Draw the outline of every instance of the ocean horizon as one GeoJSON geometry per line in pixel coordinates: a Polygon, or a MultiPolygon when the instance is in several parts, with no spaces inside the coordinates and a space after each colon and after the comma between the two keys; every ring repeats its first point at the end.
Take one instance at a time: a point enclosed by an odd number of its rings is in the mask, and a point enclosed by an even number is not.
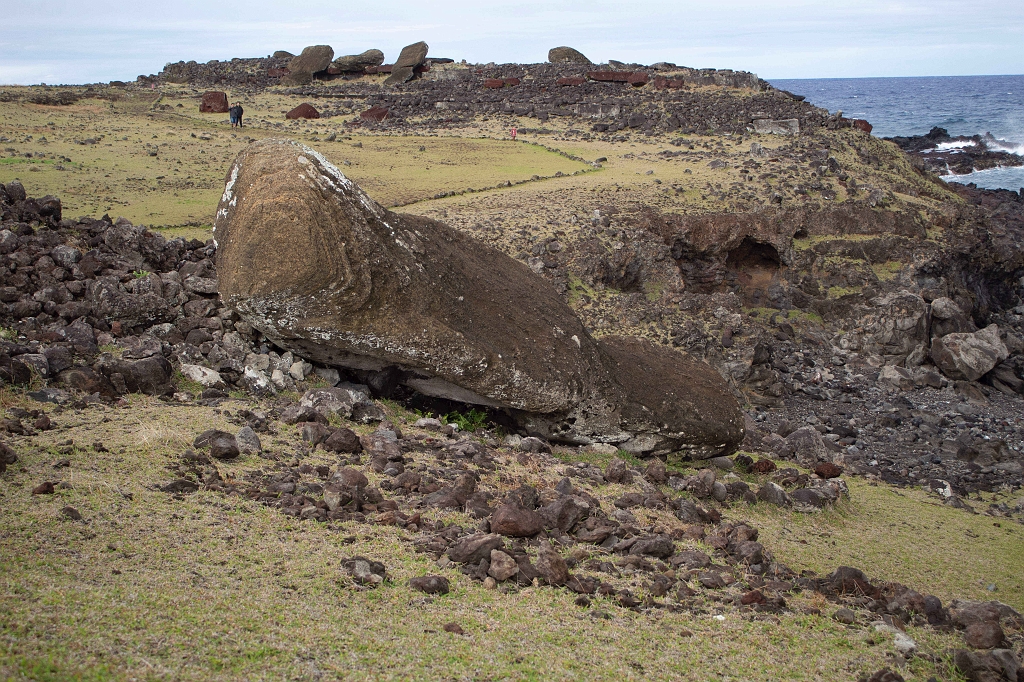
{"type": "MultiPolygon", "coordinates": [[[[773,86],[804,96],[809,102],[833,112],[842,111],[845,117],[865,119],[874,127],[872,134],[879,137],[924,135],[934,127],[944,128],[953,136],[991,135],[1006,142],[999,149],[1024,156],[1024,75],[885,77],[810,79],[768,79],[773,86]]],[[[980,187],[1014,189],[1024,188],[1024,166],[996,168],[957,176],[943,176],[948,181],[975,183],[980,187]]]]}

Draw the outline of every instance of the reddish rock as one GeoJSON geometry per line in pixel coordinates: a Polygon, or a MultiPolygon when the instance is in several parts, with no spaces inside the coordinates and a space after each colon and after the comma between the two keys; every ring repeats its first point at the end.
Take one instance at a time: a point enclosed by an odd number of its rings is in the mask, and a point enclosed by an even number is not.
{"type": "Polygon", "coordinates": [[[326,69],[328,75],[339,75],[344,72],[338,67],[331,66],[326,69]]]}
{"type": "Polygon", "coordinates": [[[679,89],[685,87],[685,82],[680,79],[671,79],[660,76],[656,76],[653,81],[654,87],[660,89],[679,89]]]}
{"type": "Polygon", "coordinates": [[[869,134],[873,131],[873,126],[868,121],[861,119],[853,119],[852,123],[852,127],[865,133],[869,134]]]}
{"type": "Polygon", "coordinates": [[[627,82],[634,87],[640,87],[647,84],[649,82],[649,78],[647,74],[643,72],[636,72],[629,75],[626,82],[627,82]]]}
{"type": "Polygon", "coordinates": [[[816,465],[814,473],[822,479],[827,479],[836,478],[842,475],[843,471],[842,467],[836,464],[827,462],[816,465]]]}
{"type": "Polygon", "coordinates": [[[363,73],[370,74],[390,74],[392,70],[393,65],[387,64],[382,65],[367,67],[363,73]]]}
{"type": "Polygon", "coordinates": [[[360,118],[369,121],[379,122],[389,117],[390,114],[389,109],[378,105],[376,105],[361,113],[360,118]]]}
{"type": "Polygon", "coordinates": [[[505,505],[500,507],[493,513],[490,523],[491,531],[501,535],[513,537],[530,537],[543,530],[544,520],[537,512],[514,505],[505,505]]]}
{"type": "Polygon", "coordinates": [[[518,78],[513,77],[511,78],[506,78],[502,79],[505,85],[512,87],[519,85],[522,81],[518,78]]]}
{"type": "Polygon", "coordinates": [[[326,439],[323,444],[325,449],[333,452],[344,453],[358,453],[362,451],[361,443],[358,435],[350,429],[346,428],[339,428],[326,439]]]}
{"type": "Polygon", "coordinates": [[[484,80],[483,85],[485,88],[494,89],[500,89],[505,87],[505,82],[501,79],[490,78],[484,80]]]}
{"type": "Polygon", "coordinates": [[[750,470],[752,473],[765,474],[771,473],[778,468],[772,460],[763,459],[756,462],[750,466],[750,470]]]}
{"type": "Polygon", "coordinates": [[[578,86],[583,85],[586,81],[586,79],[582,77],[562,77],[556,80],[556,85],[563,86],[578,86]]]}
{"type": "Polygon", "coordinates": [[[604,82],[627,82],[632,74],[631,72],[617,71],[595,71],[593,72],[588,72],[586,77],[592,80],[604,82]]]}
{"type": "Polygon", "coordinates": [[[200,113],[227,113],[229,108],[228,99],[226,93],[218,91],[211,91],[203,94],[200,106],[200,113]]]}
{"type": "Polygon", "coordinates": [[[755,589],[746,593],[741,596],[740,601],[742,605],[762,604],[768,601],[760,590],[755,589]]]}
{"type": "Polygon", "coordinates": [[[311,105],[307,103],[303,103],[293,109],[286,114],[286,119],[316,119],[320,118],[319,112],[311,105]]]}
{"type": "Polygon", "coordinates": [[[274,77],[278,78],[289,75],[292,72],[287,68],[269,68],[267,74],[270,77],[274,77]]]}

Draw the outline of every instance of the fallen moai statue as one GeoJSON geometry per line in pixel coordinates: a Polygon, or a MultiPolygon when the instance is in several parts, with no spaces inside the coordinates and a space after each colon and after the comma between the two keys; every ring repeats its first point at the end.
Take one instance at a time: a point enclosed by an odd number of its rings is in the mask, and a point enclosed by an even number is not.
{"type": "Polygon", "coordinates": [[[547,281],[507,255],[444,224],[421,217],[393,214],[374,202],[318,152],[289,140],[272,139],[254,143],[241,152],[232,166],[215,220],[220,294],[245,320],[280,346],[315,362],[365,371],[392,373],[400,383],[427,395],[504,409],[529,433],[557,441],[582,444],[604,441],[638,454],[684,453],[699,459],[732,452],[744,437],[742,413],[720,376],[707,365],[639,339],[613,336],[595,339],[547,281]]]}

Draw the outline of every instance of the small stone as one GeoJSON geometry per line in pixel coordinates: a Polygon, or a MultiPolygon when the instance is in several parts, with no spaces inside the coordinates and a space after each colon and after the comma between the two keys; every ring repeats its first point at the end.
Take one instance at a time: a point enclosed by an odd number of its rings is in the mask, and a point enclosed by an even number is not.
{"type": "Polygon", "coordinates": [[[241,453],[248,454],[257,454],[262,452],[262,445],[258,436],[251,427],[246,426],[241,429],[236,437],[236,442],[241,453]]]}
{"type": "Polygon", "coordinates": [[[854,611],[848,608],[840,608],[833,615],[833,619],[841,623],[849,625],[856,622],[856,615],[854,611]]]}
{"type": "Polygon", "coordinates": [[[544,521],[540,514],[532,510],[513,504],[507,504],[496,509],[491,518],[490,525],[490,530],[501,535],[512,537],[532,537],[543,529],[544,521]]]}
{"type": "Polygon", "coordinates": [[[61,511],[62,516],[69,520],[74,521],[81,521],[83,517],[78,510],[71,506],[65,506],[61,511]]]}
{"type": "Polygon", "coordinates": [[[667,470],[665,462],[664,462],[656,458],[648,465],[645,476],[650,482],[660,485],[665,484],[667,480],[667,470]]]}
{"type": "Polygon", "coordinates": [[[383,582],[386,578],[386,571],[384,565],[380,562],[373,561],[365,558],[357,556],[342,562],[342,566],[351,576],[356,583],[366,586],[375,587],[383,582]]]}
{"type": "Polygon", "coordinates": [[[322,442],[324,449],[333,452],[340,453],[359,454],[362,450],[362,446],[358,435],[353,430],[346,428],[339,428],[322,442]]]}
{"type": "Polygon", "coordinates": [[[448,551],[448,555],[451,560],[460,563],[478,564],[481,559],[489,559],[492,550],[503,547],[503,540],[501,536],[493,533],[489,534],[477,533],[458,540],[448,551]]]}
{"type": "Polygon", "coordinates": [[[605,472],[605,478],[608,482],[626,484],[632,483],[632,475],[628,468],[626,462],[619,458],[613,458],[609,463],[605,472]]]}
{"type": "Polygon", "coordinates": [[[46,481],[36,486],[31,492],[32,495],[46,495],[53,494],[55,491],[54,486],[52,482],[46,481]]]}
{"type": "Polygon", "coordinates": [[[488,571],[488,575],[499,581],[505,581],[519,573],[519,567],[514,558],[502,551],[495,549],[490,552],[490,565],[488,571]]]}
{"type": "Polygon", "coordinates": [[[463,628],[457,623],[453,622],[449,622],[443,626],[443,630],[453,634],[464,635],[466,634],[463,628]]]}
{"type": "Polygon", "coordinates": [[[541,543],[540,550],[536,565],[537,570],[549,585],[559,586],[565,584],[569,578],[568,568],[563,558],[553,549],[549,543],[541,543]]]}
{"type": "Polygon", "coordinates": [[[428,594],[447,594],[451,588],[448,579],[442,576],[432,575],[411,578],[409,584],[411,588],[428,594]]]}
{"type": "Polygon", "coordinates": [[[733,460],[731,458],[722,456],[723,457],[715,457],[710,460],[711,464],[722,470],[728,471],[733,469],[735,465],[733,460]]]}
{"type": "Polygon", "coordinates": [[[488,576],[483,582],[483,587],[486,589],[492,590],[497,588],[497,582],[494,577],[488,576]]]}
{"type": "Polygon", "coordinates": [[[774,482],[769,481],[762,485],[757,494],[757,499],[777,506],[789,506],[791,502],[790,498],[786,491],[774,482]]]}

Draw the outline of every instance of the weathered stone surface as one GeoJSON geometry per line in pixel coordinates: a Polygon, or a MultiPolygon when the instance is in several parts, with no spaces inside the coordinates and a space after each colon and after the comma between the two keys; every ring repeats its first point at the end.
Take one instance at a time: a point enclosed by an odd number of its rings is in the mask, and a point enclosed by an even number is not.
{"type": "Polygon", "coordinates": [[[488,574],[500,582],[507,580],[519,573],[519,567],[514,558],[508,554],[499,550],[492,550],[490,554],[490,564],[488,574]]]}
{"type": "Polygon", "coordinates": [[[799,119],[782,119],[778,120],[768,119],[755,119],[753,122],[755,132],[759,134],[793,135],[800,134],[799,119]]]}
{"type": "Polygon", "coordinates": [[[287,67],[290,72],[284,79],[294,84],[304,84],[309,82],[314,74],[324,71],[329,67],[334,55],[333,48],[327,45],[317,45],[304,48],[301,54],[291,59],[287,67]]]}
{"type": "Polygon", "coordinates": [[[588,58],[576,49],[566,46],[561,46],[550,49],[548,55],[548,61],[554,63],[573,63],[585,65],[591,65],[592,63],[588,58]]]}
{"type": "Polygon", "coordinates": [[[536,512],[518,505],[509,504],[502,506],[495,510],[491,517],[490,528],[493,533],[511,537],[530,537],[535,535],[543,529],[544,523],[543,517],[536,512]]]}
{"type": "Polygon", "coordinates": [[[384,82],[385,86],[398,85],[412,79],[415,74],[415,68],[424,63],[429,48],[425,42],[421,41],[404,47],[391,70],[391,74],[384,82]]]}
{"type": "Polygon", "coordinates": [[[949,378],[975,381],[990,371],[1009,356],[1009,352],[1000,337],[998,326],[993,324],[977,332],[971,333],[952,333],[935,340],[932,345],[931,356],[937,367],[949,378]]]}
{"type": "Polygon", "coordinates": [[[371,49],[357,55],[348,55],[337,58],[331,65],[340,71],[348,73],[355,72],[360,72],[371,66],[378,66],[383,64],[385,56],[382,51],[375,49],[371,49]]]}
{"type": "Polygon", "coordinates": [[[567,565],[564,559],[554,550],[550,544],[546,542],[542,542],[539,549],[538,558],[536,564],[536,569],[549,585],[553,585],[558,586],[563,585],[569,580],[569,574],[567,565]]]}
{"type": "Polygon", "coordinates": [[[482,559],[489,559],[491,551],[503,547],[503,540],[501,536],[493,533],[489,534],[478,533],[461,539],[449,549],[448,556],[453,561],[461,563],[477,563],[482,559]]]}
{"type": "Polygon", "coordinates": [[[211,91],[203,94],[199,109],[201,113],[226,113],[229,107],[229,103],[226,93],[219,91],[211,91]]]}
{"type": "Polygon", "coordinates": [[[635,453],[686,451],[693,457],[707,457],[732,451],[743,438],[743,420],[737,404],[717,372],[674,351],[637,339],[609,336],[597,342],[549,284],[522,264],[456,230],[422,217],[394,215],[376,204],[317,152],[290,141],[266,140],[247,147],[233,164],[216,220],[220,293],[247,321],[282,347],[322,364],[378,371],[393,367],[400,382],[424,394],[488,406],[510,408],[528,431],[562,442],[586,443],[596,436],[626,436],[620,447],[635,453]]]}
{"type": "Polygon", "coordinates": [[[410,579],[409,584],[411,588],[428,594],[447,594],[450,588],[448,579],[442,576],[423,576],[410,579]]]}

